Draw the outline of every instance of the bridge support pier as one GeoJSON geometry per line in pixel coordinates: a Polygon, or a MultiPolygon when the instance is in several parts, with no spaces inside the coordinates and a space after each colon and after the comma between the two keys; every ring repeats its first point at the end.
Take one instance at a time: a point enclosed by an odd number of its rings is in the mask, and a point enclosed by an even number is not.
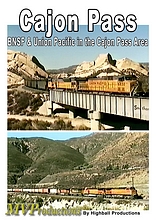
{"type": "Polygon", "coordinates": [[[75,117],[75,112],[70,110],[69,111],[69,119],[74,119],[75,117]]]}
{"type": "Polygon", "coordinates": [[[130,127],[129,126],[124,126],[124,130],[128,130],[126,131],[130,130],[130,127]]]}
{"type": "Polygon", "coordinates": [[[51,111],[51,117],[53,115],[54,111],[54,102],[52,100],[50,103],[50,107],[49,108],[51,111]]]}
{"type": "Polygon", "coordinates": [[[100,130],[100,121],[99,121],[101,117],[100,112],[98,111],[89,110],[88,113],[88,115],[91,120],[91,130],[100,130]]]}

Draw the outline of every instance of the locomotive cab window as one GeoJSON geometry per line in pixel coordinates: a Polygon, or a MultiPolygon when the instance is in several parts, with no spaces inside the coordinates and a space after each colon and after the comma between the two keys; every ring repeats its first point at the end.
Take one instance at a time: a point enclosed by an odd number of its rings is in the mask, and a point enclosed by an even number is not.
{"type": "Polygon", "coordinates": [[[76,85],[76,83],[77,82],[73,81],[71,83],[72,86],[76,85]]]}
{"type": "Polygon", "coordinates": [[[124,81],[124,76],[120,77],[119,76],[118,81],[124,81]]]}
{"type": "Polygon", "coordinates": [[[132,76],[125,76],[125,80],[135,80],[136,78],[132,76]]]}

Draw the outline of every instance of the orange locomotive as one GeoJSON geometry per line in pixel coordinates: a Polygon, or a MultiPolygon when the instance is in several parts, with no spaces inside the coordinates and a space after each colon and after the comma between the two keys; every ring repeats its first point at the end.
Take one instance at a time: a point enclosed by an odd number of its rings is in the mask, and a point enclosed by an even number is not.
{"type": "Polygon", "coordinates": [[[133,187],[121,187],[119,188],[102,188],[98,189],[94,188],[85,188],[83,191],[83,195],[95,196],[102,195],[103,197],[110,198],[136,198],[138,197],[137,190],[133,187]]]}

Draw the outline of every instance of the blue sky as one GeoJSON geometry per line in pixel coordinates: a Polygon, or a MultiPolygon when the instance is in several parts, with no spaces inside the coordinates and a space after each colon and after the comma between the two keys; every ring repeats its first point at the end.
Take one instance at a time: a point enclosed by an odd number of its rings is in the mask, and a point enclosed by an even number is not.
{"type": "MultiPolygon", "coordinates": [[[[74,46],[75,47],[70,47],[48,46],[50,47],[33,46],[29,47],[25,44],[22,46],[8,46],[8,49],[27,53],[27,54],[36,56],[41,63],[47,69],[52,69],[66,67],[71,66],[69,65],[79,64],[84,61],[92,61],[96,59],[99,54],[103,54],[110,53],[114,59],[121,59],[127,57],[137,62],[149,62],[149,46],[145,47],[146,46],[133,46],[129,47],[123,46],[116,46],[107,47],[106,49],[102,46],[99,47],[96,45],[92,47],[87,47],[83,45],[82,47],[74,46]]],[[[131,33],[126,30],[119,33],[114,31],[109,33],[109,32],[105,33],[101,31],[100,26],[95,26],[94,32],[87,32],[87,25],[79,25],[79,32],[70,32],[70,33],[65,30],[59,33],[54,30],[51,38],[52,41],[55,36],[62,40],[66,37],[71,37],[75,39],[78,37],[82,39],[86,37],[90,37],[92,39],[96,39],[99,35],[103,40],[106,36],[109,39],[116,39],[116,37],[120,37],[123,39],[132,39],[133,42],[134,37],[141,39],[149,39],[149,25],[138,25],[136,31],[131,33]]],[[[45,37],[45,33],[36,32],[32,29],[31,31],[26,33],[22,31],[18,25],[8,25],[8,36],[13,37],[24,36],[26,39],[29,35],[32,40],[34,36],[40,38],[45,37]]]]}
{"type": "Polygon", "coordinates": [[[92,133],[91,131],[86,132],[84,131],[54,131],[50,132],[44,131],[15,131],[16,132],[12,131],[8,131],[7,134],[8,137],[15,137],[20,138],[27,137],[25,138],[32,137],[43,137],[55,140],[65,140],[76,137],[80,137],[88,135],[92,133]]]}

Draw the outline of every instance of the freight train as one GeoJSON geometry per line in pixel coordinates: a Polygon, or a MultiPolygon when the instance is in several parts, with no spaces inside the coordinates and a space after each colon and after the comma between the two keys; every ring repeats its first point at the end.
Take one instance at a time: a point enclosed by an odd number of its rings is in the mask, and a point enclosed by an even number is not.
{"type": "Polygon", "coordinates": [[[58,89],[69,90],[85,92],[100,92],[105,93],[114,94],[131,95],[129,96],[138,95],[142,95],[145,93],[144,92],[141,85],[137,79],[137,77],[133,75],[121,75],[119,76],[107,76],[100,78],[79,79],[71,78],[70,80],[68,79],[58,79],[57,81],[53,80],[48,82],[48,88],[51,89],[58,89]]]}
{"type": "Polygon", "coordinates": [[[117,94],[135,96],[133,95],[142,96],[146,95],[148,96],[144,91],[141,84],[135,75],[121,75],[119,76],[105,76],[101,78],[76,78],[56,79],[35,80],[25,80],[25,86],[36,89],[46,90],[49,89],[55,89],[60,90],[58,89],[64,90],[86,92],[97,92],[111,94],[117,94]]]}
{"type": "Polygon", "coordinates": [[[65,189],[47,188],[39,188],[19,189],[8,189],[8,192],[21,193],[21,192],[26,193],[33,193],[46,194],[57,195],[76,196],[101,196],[104,198],[127,198],[136,199],[138,198],[138,194],[136,189],[134,188],[136,187],[128,187],[110,188],[89,188],[87,187],[83,189],[77,189],[73,188],[69,189],[65,189]]]}

